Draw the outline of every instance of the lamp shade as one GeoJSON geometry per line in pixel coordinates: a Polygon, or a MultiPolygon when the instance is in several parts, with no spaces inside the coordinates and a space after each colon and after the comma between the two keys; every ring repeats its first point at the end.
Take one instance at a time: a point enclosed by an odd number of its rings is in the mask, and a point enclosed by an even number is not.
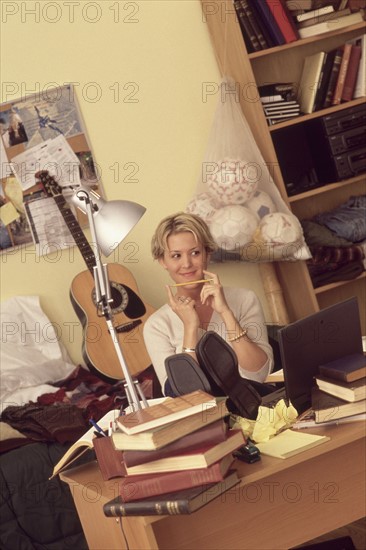
{"type": "Polygon", "coordinates": [[[146,208],[132,201],[118,200],[107,201],[92,191],[84,187],[80,187],[76,192],[71,199],[72,203],[84,212],[87,212],[86,203],[88,200],[92,203],[93,209],[93,217],[98,246],[105,256],[109,256],[112,252],[127,235],[136,224],[145,212],[146,208]]]}

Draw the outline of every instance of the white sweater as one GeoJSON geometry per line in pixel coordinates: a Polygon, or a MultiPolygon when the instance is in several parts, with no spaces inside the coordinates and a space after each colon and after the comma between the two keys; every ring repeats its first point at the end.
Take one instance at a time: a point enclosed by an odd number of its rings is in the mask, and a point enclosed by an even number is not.
{"type": "MultiPolygon", "coordinates": [[[[242,377],[260,382],[264,381],[273,368],[273,352],[268,340],[264,317],[261,305],[255,293],[250,289],[225,287],[224,292],[227,303],[240,325],[247,329],[249,338],[257,344],[267,355],[268,359],[261,369],[255,372],[249,371],[239,367],[239,372],[242,377]]],[[[150,316],[145,323],[143,335],[148,352],[163,391],[167,376],[165,368],[165,359],[170,356],[182,352],[184,331],[182,322],[176,313],[174,313],[169,305],[165,304],[150,316]]],[[[226,327],[218,313],[214,312],[206,329],[217,333],[227,341],[226,327]]],[[[199,328],[199,338],[206,332],[199,328]]]]}

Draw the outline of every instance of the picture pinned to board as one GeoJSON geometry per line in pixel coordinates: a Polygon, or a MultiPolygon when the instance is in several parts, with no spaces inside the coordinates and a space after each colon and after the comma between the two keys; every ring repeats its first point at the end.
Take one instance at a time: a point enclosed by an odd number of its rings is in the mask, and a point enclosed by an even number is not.
{"type": "MultiPolygon", "coordinates": [[[[0,104],[0,155],[1,159],[0,172],[0,251],[5,252],[17,247],[38,243],[34,235],[41,234],[46,237],[37,249],[37,255],[46,255],[55,251],[55,247],[62,249],[75,245],[75,241],[68,231],[64,220],[57,208],[52,208],[52,216],[49,207],[49,198],[37,174],[46,171],[61,188],[66,200],[73,193],[72,188],[83,184],[102,196],[103,192],[102,186],[85,129],[73,85],[67,85],[58,87],[48,87],[44,91],[0,104]],[[37,209],[26,207],[37,200],[37,209]],[[28,218],[35,209],[38,215],[33,219],[28,218]]],[[[72,210],[81,227],[87,226],[87,217],[80,212],[72,210]]]]}

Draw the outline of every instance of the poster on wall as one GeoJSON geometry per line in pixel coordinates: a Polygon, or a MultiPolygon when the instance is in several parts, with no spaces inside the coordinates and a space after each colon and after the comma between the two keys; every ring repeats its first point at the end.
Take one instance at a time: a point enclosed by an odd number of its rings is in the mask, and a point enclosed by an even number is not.
{"type": "MultiPolygon", "coordinates": [[[[73,86],[67,85],[59,87],[49,88],[45,91],[0,104],[0,251],[4,252],[10,249],[35,242],[34,234],[52,235],[52,242],[44,238],[43,246],[37,248],[38,255],[47,254],[57,246],[65,248],[75,245],[57,203],[50,205],[51,194],[49,188],[45,188],[40,175],[47,173],[60,193],[67,199],[78,185],[88,186],[102,196],[103,191],[83,122],[73,86]],[[29,217],[35,210],[37,214],[33,219],[29,217]]],[[[84,228],[87,223],[86,216],[79,211],[73,212],[79,225],[84,228]]]]}

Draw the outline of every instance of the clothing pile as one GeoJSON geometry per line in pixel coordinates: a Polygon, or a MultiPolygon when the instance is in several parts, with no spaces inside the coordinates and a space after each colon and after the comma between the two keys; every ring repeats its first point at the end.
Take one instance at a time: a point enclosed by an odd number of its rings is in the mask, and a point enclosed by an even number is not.
{"type": "Polygon", "coordinates": [[[320,214],[309,220],[302,220],[302,225],[306,242],[312,254],[312,258],[306,261],[312,281],[315,288],[328,284],[344,280],[351,280],[360,276],[366,267],[366,195],[360,196],[352,196],[344,203],[332,210],[320,214]]]}

